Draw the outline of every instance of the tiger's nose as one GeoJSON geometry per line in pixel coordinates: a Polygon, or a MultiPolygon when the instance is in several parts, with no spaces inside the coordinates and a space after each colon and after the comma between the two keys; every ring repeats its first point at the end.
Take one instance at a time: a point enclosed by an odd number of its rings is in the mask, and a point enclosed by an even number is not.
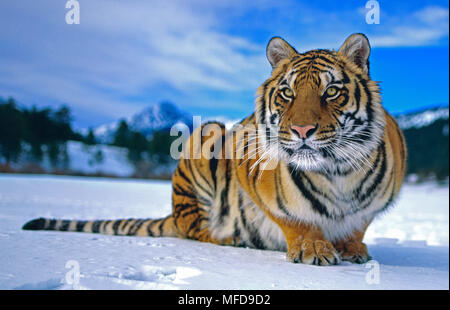
{"type": "Polygon", "coordinates": [[[317,124],[315,125],[309,125],[299,126],[293,125],[292,124],[291,129],[298,134],[300,138],[305,139],[312,135],[316,130],[318,126],[317,124]]]}

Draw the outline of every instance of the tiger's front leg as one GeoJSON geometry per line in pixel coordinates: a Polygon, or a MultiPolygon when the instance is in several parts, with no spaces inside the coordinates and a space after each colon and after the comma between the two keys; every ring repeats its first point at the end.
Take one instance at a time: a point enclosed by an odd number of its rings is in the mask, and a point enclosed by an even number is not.
{"type": "Polygon", "coordinates": [[[287,260],[294,263],[301,263],[313,265],[320,265],[322,266],[339,264],[341,261],[341,257],[331,242],[325,238],[320,228],[310,224],[302,223],[293,223],[289,221],[275,219],[275,220],[282,230],[286,238],[287,246],[287,260]]]}
{"type": "Polygon", "coordinates": [[[365,230],[367,226],[361,231],[356,231],[350,236],[342,240],[339,240],[333,243],[335,247],[340,254],[343,260],[348,261],[355,263],[362,264],[370,260],[371,258],[368,252],[367,247],[362,241],[364,236],[365,230]]]}

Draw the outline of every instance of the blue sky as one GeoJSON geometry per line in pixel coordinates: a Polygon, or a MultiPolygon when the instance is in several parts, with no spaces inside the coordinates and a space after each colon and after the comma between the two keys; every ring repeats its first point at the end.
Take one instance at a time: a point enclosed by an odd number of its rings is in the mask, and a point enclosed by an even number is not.
{"type": "Polygon", "coordinates": [[[371,77],[381,83],[385,108],[392,112],[400,112],[438,104],[448,104],[449,62],[448,1],[378,1],[380,8],[380,24],[366,24],[366,1],[282,1],[220,1],[198,0],[157,1],[80,0],[80,25],[65,24],[66,0],[44,0],[36,1],[16,0],[0,2],[0,69],[0,96],[4,98],[12,96],[25,106],[35,105],[56,107],[64,103],[72,108],[77,128],[100,125],[131,115],[150,105],[166,99],[172,101],[182,108],[203,117],[225,116],[231,118],[241,118],[253,111],[255,90],[270,74],[271,68],[265,57],[265,47],[271,37],[277,35],[283,37],[300,51],[316,48],[338,49],[347,36],[356,32],[363,32],[368,36],[372,46],[371,63],[371,77]]]}

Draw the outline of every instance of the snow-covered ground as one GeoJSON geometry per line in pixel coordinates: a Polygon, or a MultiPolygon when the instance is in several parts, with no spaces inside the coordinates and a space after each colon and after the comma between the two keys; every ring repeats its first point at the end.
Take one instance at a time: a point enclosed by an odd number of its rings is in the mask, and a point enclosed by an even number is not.
{"type": "MultiPolygon", "coordinates": [[[[45,154],[41,163],[39,164],[44,171],[49,172],[56,170],[66,169],[76,173],[91,174],[97,174],[122,177],[129,177],[133,175],[135,171],[135,167],[128,159],[128,149],[110,145],[99,144],[95,145],[88,145],[78,141],[67,141],[67,151],[69,159],[66,167],[53,167],[47,154],[45,154]]],[[[29,152],[23,152],[20,156],[18,161],[10,164],[12,168],[19,171],[29,166],[31,162],[29,156],[29,152]]],[[[23,143],[23,149],[30,149],[29,145],[23,143]]],[[[6,164],[4,160],[0,155],[0,164],[6,164]]]]}
{"type": "MultiPolygon", "coordinates": [[[[70,160],[69,163],[69,169],[76,172],[80,172],[88,174],[102,173],[104,174],[125,177],[131,176],[135,170],[133,164],[127,160],[128,149],[107,145],[103,145],[99,144],[90,146],[78,141],[67,141],[67,148],[70,160]],[[101,160],[97,161],[95,156],[99,151],[101,154],[101,160]]],[[[44,166],[45,171],[51,171],[52,169],[50,164],[48,161],[44,161],[44,166]]]]}
{"type": "Polygon", "coordinates": [[[218,246],[194,241],[169,238],[146,238],[109,236],[89,234],[33,231],[22,231],[21,226],[29,219],[42,216],[60,218],[92,219],[142,217],[158,217],[170,213],[170,183],[161,181],[144,181],[52,176],[23,176],[0,174],[0,289],[250,289],[449,289],[449,185],[439,186],[431,183],[419,185],[405,185],[395,208],[371,224],[366,237],[370,253],[375,261],[365,265],[350,264],[346,262],[338,266],[322,267],[292,264],[285,261],[285,253],[280,252],[218,246]]]}

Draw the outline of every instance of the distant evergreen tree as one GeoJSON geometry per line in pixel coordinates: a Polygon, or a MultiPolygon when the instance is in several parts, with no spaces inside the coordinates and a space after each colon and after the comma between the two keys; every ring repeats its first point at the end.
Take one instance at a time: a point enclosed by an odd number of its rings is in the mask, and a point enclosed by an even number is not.
{"type": "Polygon", "coordinates": [[[166,164],[171,161],[170,152],[170,147],[172,143],[177,137],[171,136],[169,131],[157,131],[153,133],[153,135],[148,146],[148,150],[152,157],[162,164],[166,164]]]}
{"type": "Polygon", "coordinates": [[[93,145],[97,144],[96,138],[95,136],[92,128],[90,128],[88,133],[86,137],[83,140],[84,143],[88,145],[93,145]]]}
{"type": "Polygon", "coordinates": [[[127,123],[124,119],[122,119],[119,124],[119,126],[116,131],[114,135],[113,145],[121,147],[125,147],[128,148],[129,144],[130,135],[130,131],[129,127],[127,123]]]}
{"type": "Polygon", "coordinates": [[[23,138],[24,132],[24,122],[23,117],[21,113],[17,108],[15,100],[11,98],[4,102],[0,102],[0,154],[6,161],[8,163],[12,161],[16,161],[22,150],[21,142],[23,138]]]}
{"type": "Polygon", "coordinates": [[[449,176],[449,152],[448,119],[440,119],[429,125],[419,128],[409,128],[403,131],[405,137],[408,150],[408,158],[407,162],[408,168],[408,173],[415,173],[422,177],[425,177],[431,175],[435,175],[439,180],[449,176]]]}
{"type": "Polygon", "coordinates": [[[55,133],[54,140],[62,142],[62,141],[66,141],[70,140],[74,137],[74,133],[71,127],[72,118],[70,108],[64,105],[56,111],[52,113],[50,117],[51,119],[53,130],[51,130],[55,133]]]}
{"type": "Polygon", "coordinates": [[[26,125],[26,133],[24,139],[31,147],[31,155],[33,160],[37,162],[41,161],[43,157],[43,152],[42,147],[44,143],[48,142],[50,134],[48,127],[50,110],[46,109],[39,111],[34,105],[31,110],[24,110],[24,117],[26,125]]]}
{"type": "Polygon", "coordinates": [[[58,165],[59,161],[59,153],[60,155],[59,145],[58,143],[52,142],[47,145],[47,151],[51,165],[54,167],[55,167],[58,165]]]}
{"type": "Polygon", "coordinates": [[[65,166],[68,162],[67,146],[66,142],[71,139],[80,139],[80,135],[74,132],[71,126],[72,119],[70,110],[67,106],[63,106],[55,111],[49,108],[38,109],[34,106],[30,109],[18,109],[13,98],[6,101],[0,101],[0,154],[7,162],[17,159],[22,150],[22,143],[25,142],[30,146],[30,151],[31,159],[36,162],[40,162],[43,158],[45,150],[52,165],[55,166],[62,161],[65,166]]]}
{"type": "Polygon", "coordinates": [[[140,162],[143,158],[143,153],[147,150],[148,146],[148,142],[144,135],[139,132],[131,132],[130,136],[130,140],[128,142],[128,147],[129,151],[128,154],[129,160],[135,163],[140,162]]]}

